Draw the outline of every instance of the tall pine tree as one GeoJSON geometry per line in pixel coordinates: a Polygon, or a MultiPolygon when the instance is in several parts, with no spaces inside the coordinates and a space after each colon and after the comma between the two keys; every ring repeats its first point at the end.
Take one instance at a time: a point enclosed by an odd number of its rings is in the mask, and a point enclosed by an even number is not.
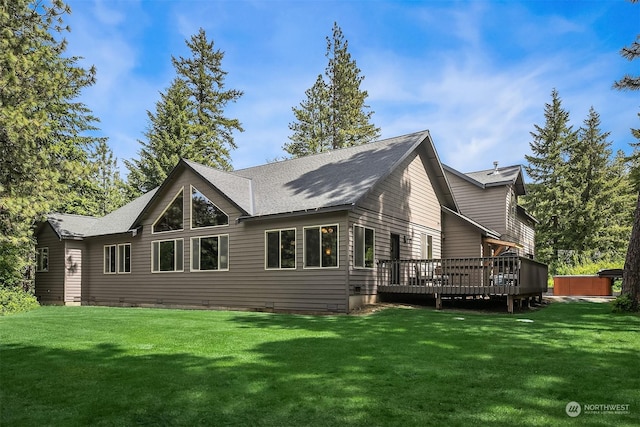
{"type": "Polygon", "coordinates": [[[373,113],[365,103],[368,93],[360,88],[364,78],[348,50],[348,44],[339,26],[334,22],[332,37],[327,37],[327,52],[328,63],[325,73],[326,80],[320,75],[312,88],[306,91],[307,99],[293,109],[296,121],[288,125],[294,133],[289,137],[291,142],[284,145],[283,149],[295,158],[319,152],[371,142],[379,137],[380,130],[370,122],[373,113]]]}
{"type": "Polygon", "coordinates": [[[94,128],[93,124],[96,120],[85,105],[77,101],[82,89],[94,83],[95,70],[78,66],[79,57],[65,56],[66,42],[61,35],[69,28],[64,26],[63,17],[71,11],[62,1],[36,2],[25,0],[13,0],[0,2],[0,131],[0,285],[15,285],[23,283],[23,277],[33,259],[33,225],[49,212],[58,209],[71,199],[69,188],[73,189],[74,177],[82,173],[86,165],[88,149],[93,140],[84,133],[94,128]]]}
{"type": "Polygon", "coordinates": [[[569,124],[569,112],[563,109],[558,92],[554,89],[551,94],[551,102],[546,104],[544,112],[545,120],[544,126],[534,125],[536,131],[530,133],[533,139],[530,143],[532,154],[524,156],[528,163],[524,168],[533,182],[525,202],[527,208],[540,222],[536,228],[536,240],[537,256],[541,261],[549,263],[558,259],[558,250],[567,249],[567,243],[563,233],[567,226],[567,195],[568,191],[566,154],[568,147],[575,144],[576,133],[569,124]]]}
{"type": "Polygon", "coordinates": [[[138,160],[124,161],[129,171],[128,182],[132,195],[138,195],[159,186],[181,157],[224,170],[231,170],[230,150],[237,148],[233,138],[233,131],[243,131],[240,121],[224,116],[224,109],[229,103],[237,101],[242,95],[242,91],[225,88],[225,77],[227,73],[222,69],[223,52],[214,48],[214,43],[208,41],[204,30],[200,29],[198,33],[185,42],[192,53],[190,58],[171,57],[177,76],[156,104],[156,112],[148,112],[149,125],[145,135],[147,141],[139,141],[142,145],[138,160]]]}
{"type": "MultiPolygon", "coordinates": [[[[625,261],[623,277],[622,294],[627,295],[631,298],[635,309],[639,308],[640,302],[640,190],[639,192],[634,217],[631,236],[629,243],[625,261]]],[[[626,74],[621,80],[614,82],[614,87],[619,90],[640,90],[640,76],[634,76],[626,74]]],[[[638,35],[635,40],[630,46],[624,47],[621,51],[621,55],[630,61],[640,58],[640,35],[638,35]]],[[[633,129],[632,132],[636,139],[640,133],[633,129]]],[[[638,0],[630,0],[634,3],[638,3],[638,0]]]]}

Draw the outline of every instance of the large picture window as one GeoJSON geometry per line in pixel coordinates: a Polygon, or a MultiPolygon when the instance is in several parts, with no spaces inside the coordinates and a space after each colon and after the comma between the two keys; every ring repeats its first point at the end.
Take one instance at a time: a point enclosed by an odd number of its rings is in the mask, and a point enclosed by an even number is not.
{"type": "Polygon", "coordinates": [[[48,272],[48,266],[49,262],[48,258],[49,252],[47,247],[41,248],[36,248],[36,272],[48,272]]]}
{"type": "Polygon", "coordinates": [[[229,221],[228,215],[219,208],[205,196],[194,187],[192,185],[191,190],[192,197],[191,200],[191,227],[194,228],[211,227],[224,225],[228,225],[229,221]]]}
{"type": "Polygon", "coordinates": [[[373,229],[360,226],[354,225],[354,261],[355,267],[362,268],[373,268],[374,266],[375,234],[373,229]]]}
{"type": "Polygon", "coordinates": [[[338,267],[338,225],[325,225],[327,226],[309,227],[304,229],[304,257],[305,267],[310,268],[323,268],[338,267]]]}
{"type": "Polygon", "coordinates": [[[197,237],[191,239],[191,250],[192,258],[191,271],[205,271],[228,270],[229,266],[229,252],[228,245],[229,239],[227,235],[218,235],[220,236],[197,237]]]}
{"type": "Polygon", "coordinates": [[[180,189],[171,202],[159,217],[153,225],[153,233],[158,233],[171,231],[184,230],[183,219],[184,215],[183,202],[183,189],[180,189]]]}
{"type": "Polygon", "coordinates": [[[285,230],[271,230],[266,232],[265,247],[266,245],[266,263],[265,267],[268,269],[296,269],[296,229],[287,229],[285,230]]]}
{"type": "Polygon", "coordinates": [[[183,271],[183,239],[156,241],[152,242],[152,272],[178,272],[183,271]]]}

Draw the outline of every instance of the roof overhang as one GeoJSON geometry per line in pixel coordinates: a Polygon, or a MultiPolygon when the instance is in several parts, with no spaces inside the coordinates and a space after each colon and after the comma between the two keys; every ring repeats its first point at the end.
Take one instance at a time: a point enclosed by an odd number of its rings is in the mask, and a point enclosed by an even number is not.
{"type": "Polygon", "coordinates": [[[344,204],[346,205],[341,205],[326,207],[313,208],[297,211],[278,213],[259,215],[250,215],[240,216],[237,220],[237,222],[244,222],[264,220],[275,218],[286,218],[297,217],[315,214],[345,211],[349,211],[354,208],[354,204],[344,204]]]}

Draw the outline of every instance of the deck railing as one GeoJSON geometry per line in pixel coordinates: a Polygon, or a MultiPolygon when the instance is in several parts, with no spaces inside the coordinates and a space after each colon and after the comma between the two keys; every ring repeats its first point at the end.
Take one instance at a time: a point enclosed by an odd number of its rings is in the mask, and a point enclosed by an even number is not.
{"type": "Polygon", "coordinates": [[[377,267],[378,292],[438,294],[495,295],[509,295],[541,293],[547,290],[547,266],[528,258],[513,256],[499,256],[495,257],[429,259],[411,260],[378,260],[377,267]]]}

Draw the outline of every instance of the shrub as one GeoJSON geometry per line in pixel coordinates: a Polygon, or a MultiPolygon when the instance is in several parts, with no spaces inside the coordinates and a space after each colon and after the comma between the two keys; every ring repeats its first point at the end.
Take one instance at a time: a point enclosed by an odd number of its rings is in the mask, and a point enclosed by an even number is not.
{"type": "Polygon", "coordinates": [[[637,312],[639,308],[637,303],[627,294],[622,294],[615,299],[612,304],[612,311],[615,313],[620,313],[637,312]]]}
{"type": "Polygon", "coordinates": [[[0,316],[5,315],[22,312],[29,311],[39,307],[39,303],[34,295],[21,289],[18,287],[0,287],[0,316]]]}

